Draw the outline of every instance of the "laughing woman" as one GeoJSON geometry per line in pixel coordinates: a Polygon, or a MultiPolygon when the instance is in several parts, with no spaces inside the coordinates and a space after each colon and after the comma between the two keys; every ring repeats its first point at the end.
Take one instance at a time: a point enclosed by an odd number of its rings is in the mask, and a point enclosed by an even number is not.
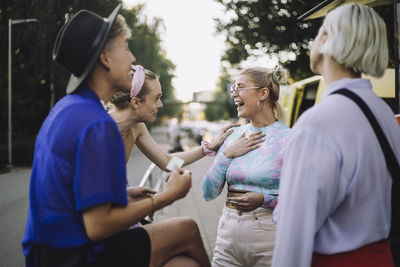
{"type": "Polygon", "coordinates": [[[212,266],[270,266],[272,260],[275,231],[275,226],[272,221],[272,212],[277,203],[277,198],[282,160],[285,145],[290,135],[290,129],[278,120],[283,117],[282,110],[278,102],[279,94],[279,82],[284,72],[278,68],[272,71],[261,67],[252,67],[242,71],[231,90],[231,95],[237,107],[239,117],[250,120],[249,124],[234,128],[233,133],[228,136],[220,148],[214,161],[203,181],[203,195],[206,200],[211,200],[215,198],[221,193],[226,182],[228,186],[227,202],[219,222],[218,231],[212,266]],[[247,137],[258,132],[265,134],[265,139],[260,145],[247,137]],[[255,149],[249,152],[248,148],[255,149]]]}

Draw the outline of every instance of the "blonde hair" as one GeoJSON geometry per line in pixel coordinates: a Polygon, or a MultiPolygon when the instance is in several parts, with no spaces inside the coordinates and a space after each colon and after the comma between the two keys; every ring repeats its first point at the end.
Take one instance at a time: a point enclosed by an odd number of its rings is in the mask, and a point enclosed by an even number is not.
{"type": "Polygon", "coordinates": [[[381,77],[388,65],[388,48],[386,26],[384,21],[372,8],[359,4],[354,3],[341,6],[328,13],[320,29],[320,33],[328,33],[327,42],[321,47],[319,52],[329,55],[341,65],[358,73],[365,73],[377,77],[381,77]]]}
{"type": "Polygon", "coordinates": [[[282,67],[276,66],[274,70],[271,70],[267,68],[261,67],[250,67],[245,69],[241,71],[239,75],[245,75],[249,78],[251,82],[253,82],[256,87],[265,87],[269,89],[269,97],[268,97],[270,104],[275,116],[275,118],[281,121],[285,121],[284,111],[278,101],[280,93],[280,80],[285,76],[285,72],[282,67]]]}
{"type": "Polygon", "coordinates": [[[131,31],[126,22],[125,18],[121,15],[117,15],[117,16],[114,22],[111,27],[110,31],[105,44],[105,48],[110,50],[111,48],[112,50],[112,42],[115,37],[122,35],[125,39],[129,39],[131,36],[131,31]]]}

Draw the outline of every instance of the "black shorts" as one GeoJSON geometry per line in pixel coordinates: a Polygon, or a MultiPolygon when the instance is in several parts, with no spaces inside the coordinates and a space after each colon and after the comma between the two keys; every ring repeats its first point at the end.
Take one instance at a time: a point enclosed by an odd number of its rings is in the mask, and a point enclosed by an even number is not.
{"type": "Polygon", "coordinates": [[[96,261],[89,266],[104,267],[114,266],[123,267],[127,266],[132,267],[145,267],[149,266],[151,251],[151,240],[146,230],[141,227],[137,227],[117,234],[107,239],[103,250],[96,256],[96,261]]]}
{"type": "Polygon", "coordinates": [[[127,266],[132,267],[145,267],[149,266],[151,251],[151,241],[147,231],[140,227],[128,230],[115,235],[109,238],[104,241],[105,245],[103,250],[96,255],[94,262],[88,262],[87,255],[87,246],[85,245],[81,247],[70,249],[57,249],[44,245],[38,245],[38,250],[39,254],[37,266],[42,267],[108,267],[110,266],[123,267],[127,266]]]}

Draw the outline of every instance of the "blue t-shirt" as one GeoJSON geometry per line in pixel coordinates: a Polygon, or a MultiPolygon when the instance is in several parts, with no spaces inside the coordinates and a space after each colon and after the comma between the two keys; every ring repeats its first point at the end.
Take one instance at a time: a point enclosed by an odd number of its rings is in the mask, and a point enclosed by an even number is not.
{"type": "Polygon", "coordinates": [[[33,166],[30,184],[30,203],[24,238],[22,244],[27,266],[36,266],[37,260],[37,244],[44,244],[57,249],[73,248],[87,244],[88,258],[99,252],[102,248],[102,242],[93,242],[87,237],[83,223],[82,210],[104,203],[111,203],[115,205],[127,205],[126,183],[126,173],[124,145],[116,124],[104,109],[98,97],[89,87],[82,86],[73,94],[67,95],[56,104],[44,122],[38,134],[35,146],[33,166]]]}

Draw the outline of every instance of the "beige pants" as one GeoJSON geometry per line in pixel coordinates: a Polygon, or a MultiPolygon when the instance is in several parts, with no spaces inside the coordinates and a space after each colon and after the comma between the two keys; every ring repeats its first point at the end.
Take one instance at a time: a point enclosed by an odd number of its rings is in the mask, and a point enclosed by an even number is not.
{"type": "Polygon", "coordinates": [[[272,211],[268,209],[258,208],[251,212],[244,212],[240,214],[237,210],[232,209],[225,206],[220,219],[218,227],[218,232],[213,257],[212,266],[228,267],[231,266],[270,266],[272,262],[276,227],[272,220],[272,211]]]}

